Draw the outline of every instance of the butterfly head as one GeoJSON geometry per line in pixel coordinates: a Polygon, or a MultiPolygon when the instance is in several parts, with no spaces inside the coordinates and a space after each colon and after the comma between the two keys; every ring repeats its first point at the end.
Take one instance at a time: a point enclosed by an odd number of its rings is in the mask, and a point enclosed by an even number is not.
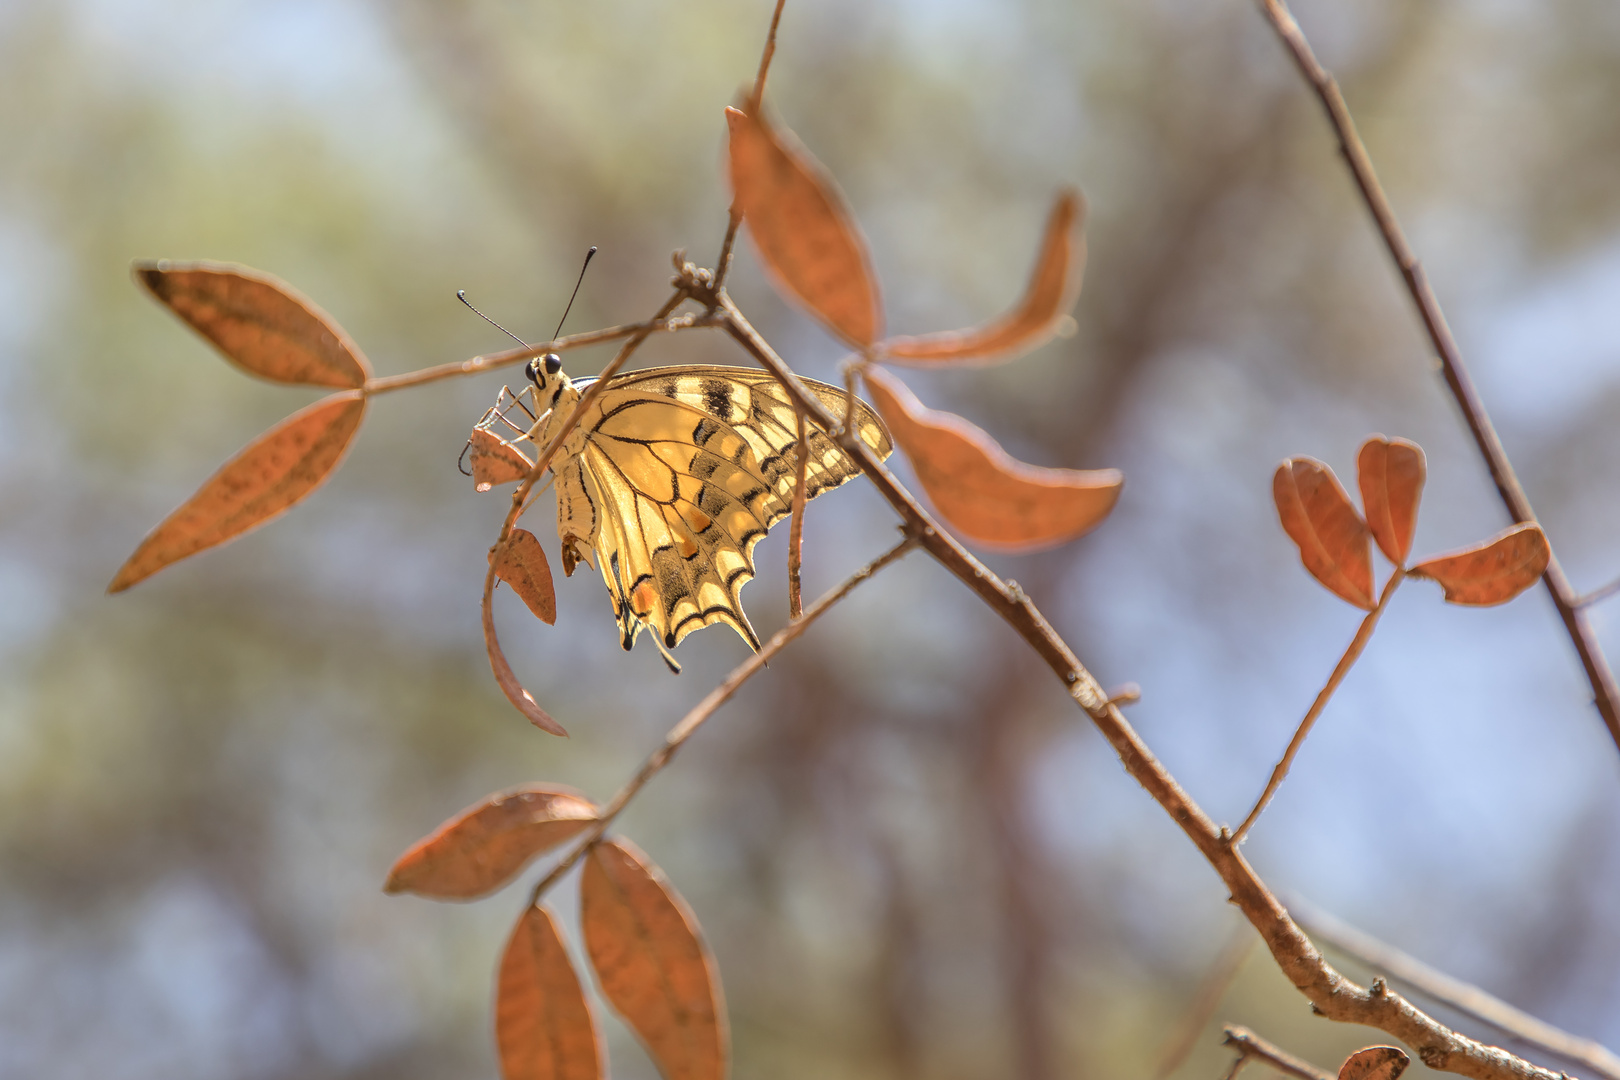
{"type": "Polygon", "coordinates": [[[562,359],[557,353],[549,353],[530,360],[524,372],[534,385],[541,401],[549,401],[567,380],[566,376],[561,374],[562,359]]]}

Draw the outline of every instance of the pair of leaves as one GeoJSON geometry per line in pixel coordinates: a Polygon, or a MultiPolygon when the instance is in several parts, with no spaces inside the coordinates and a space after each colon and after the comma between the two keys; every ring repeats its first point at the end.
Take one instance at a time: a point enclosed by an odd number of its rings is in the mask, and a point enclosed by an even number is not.
{"type": "MultiPolygon", "coordinates": [[[[1048,220],[1042,246],[1023,299],[1004,316],[972,329],[883,340],[879,289],[863,237],[829,174],[790,135],[771,126],[755,107],[751,113],[728,107],[731,180],[738,206],[777,289],[801,303],[833,333],[866,354],[898,363],[938,366],[997,362],[1028,352],[1054,335],[1078,294],[1085,248],[1077,229],[1085,208],[1077,193],[1061,193],[1048,220]]],[[[1039,468],[1014,460],[988,434],[957,415],[926,409],[899,380],[867,365],[863,375],[874,404],[912,465],[935,510],[957,531],[979,546],[1026,552],[1062,543],[1092,529],[1112,511],[1123,481],[1118,470],[1087,471],[1039,468]]]]}
{"type": "Polygon", "coordinates": [[[231,363],[254,375],[279,383],[341,388],[338,392],[288,417],[243,449],[146,537],[113,578],[108,592],[121,592],[175,561],[222,543],[276,517],[320,487],[342,461],[364,417],[369,366],[359,348],[325,312],[280,280],[245,268],[209,262],[180,263],[136,262],[136,280],[221,351],[231,363]]]}
{"type": "MultiPolygon", "coordinates": [[[[726,1034],[718,978],[691,911],[655,865],[626,840],[595,843],[587,853],[581,878],[581,922],[586,951],[605,998],[636,1032],[668,1080],[720,1080],[726,1070],[726,1034]]],[[[384,889],[448,900],[477,899],[509,883],[533,858],[570,840],[599,820],[596,806],[566,788],[532,785],[498,793],[451,819],[402,855],[391,871],[384,889]]],[[[530,905],[521,916],[505,948],[497,981],[496,1020],[498,1046],[505,1080],[594,1080],[603,1075],[601,1042],[584,992],[549,910],[530,905]]]]}
{"type": "MultiPolygon", "coordinates": [[[[1373,539],[1390,562],[1401,568],[1410,552],[1426,470],[1424,452],[1413,442],[1373,435],[1360,447],[1357,459],[1358,482],[1367,518],[1358,512],[1330,467],[1313,457],[1287,458],[1274,474],[1273,494],[1283,528],[1299,549],[1303,565],[1320,583],[1348,602],[1369,612],[1375,607],[1369,538],[1373,539]]],[[[1538,580],[1550,561],[1550,550],[1539,526],[1527,523],[1511,527],[1474,546],[1426,559],[1406,573],[1440,582],[1447,602],[1473,606],[1491,606],[1509,601],[1538,580]]]]}

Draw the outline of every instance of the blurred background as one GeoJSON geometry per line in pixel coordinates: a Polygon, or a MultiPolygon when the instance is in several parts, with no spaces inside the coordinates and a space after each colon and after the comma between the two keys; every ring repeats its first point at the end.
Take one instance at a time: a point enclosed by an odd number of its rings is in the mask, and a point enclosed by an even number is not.
{"type": "MultiPolygon", "coordinates": [[[[521,335],[549,334],[588,244],[602,248],[569,323],[576,330],[645,317],[666,295],[672,249],[709,264],[725,227],[722,108],[753,75],[770,10],[765,0],[563,3],[204,0],[3,0],[0,9],[0,1074],[6,1077],[320,1078],[494,1076],[490,990],[498,952],[525,893],[449,907],[379,891],[402,849],[489,790],[546,779],[604,798],[745,649],[723,629],[691,637],[672,678],[648,643],[624,655],[597,575],[561,580],[558,627],[537,625],[508,593],[496,611],[512,663],[573,738],[540,735],[496,691],[477,632],[479,585],[506,498],[476,493],[454,464],[470,426],[515,370],[381,398],[339,475],[286,519],[110,599],[104,585],[142,536],[242,444],[314,395],[242,377],[130,281],[133,257],[232,259],[281,275],[336,316],[386,375],[503,348],[506,340],[455,302],[457,288],[521,335]]],[[[1359,618],[1304,573],[1269,504],[1275,462],[1308,453],[1350,476],[1356,446],[1371,431],[1418,439],[1430,458],[1419,554],[1472,543],[1507,522],[1317,110],[1247,0],[792,2],[769,84],[777,111],[839,179],[870,238],[895,333],[968,325],[1002,309],[1020,292],[1054,190],[1075,183],[1090,199],[1090,260],[1074,336],[1004,368],[907,379],[928,403],[962,411],[1032,463],[1125,469],[1125,497],[1104,529],[1053,553],[985,560],[1023,585],[1105,684],[1140,683],[1132,721],[1213,817],[1240,821],[1359,618]]],[[[700,915],[726,981],[739,1077],[975,1078],[1149,1077],[1218,953],[1245,934],[1217,879],[1018,641],[941,570],[913,554],[826,619],[710,723],[622,820],[700,915]]],[[[1245,849],[1267,881],[1578,1034],[1620,1043],[1620,761],[1543,589],[1494,610],[1454,609],[1417,581],[1404,588],[1245,849]]],[[[1301,0],[1298,15],[1345,91],[1555,547],[1580,590],[1620,576],[1620,8],[1608,0],[1301,0]]],[[[1323,1022],[1255,949],[1177,1078],[1224,1071],[1218,1023],[1237,1021],[1330,1069],[1377,1033],[1323,1022]]],[[[827,588],[893,541],[893,516],[858,482],[817,501],[807,518],[807,596],[827,588]]],[[[737,301],[803,374],[834,381],[841,349],[768,290],[744,241],[731,282],[737,301]]],[[[785,619],[785,528],[759,548],[761,576],[743,595],[762,634],[785,619]]],[[[746,362],[716,334],[653,341],[638,362],[746,362]]],[[[655,1075],[623,1027],[607,1020],[615,1076],[655,1075]]],[[[1619,598],[1593,612],[1608,651],[1620,654],[1619,598]]],[[[601,352],[568,354],[573,374],[596,372],[601,352]]],[[[546,501],[533,525],[555,555],[546,501]]]]}

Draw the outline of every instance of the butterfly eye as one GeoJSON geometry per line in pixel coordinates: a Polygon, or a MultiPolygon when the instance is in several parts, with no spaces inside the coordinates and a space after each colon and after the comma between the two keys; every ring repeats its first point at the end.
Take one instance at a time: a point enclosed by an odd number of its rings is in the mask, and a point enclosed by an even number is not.
{"type": "Polygon", "coordinates": [[[543,358],[546,371],[548,375],[555,375],[560,371],[562,364],[562,359],[557,353],[548,353],[543,358]]]}
{"type": "Polygon", "coordinates": [[[540,368],[541,362],[538,358],[530,361],[525,368],[525,374],[537,388],[543,388],[543,379],[540,368]]]}

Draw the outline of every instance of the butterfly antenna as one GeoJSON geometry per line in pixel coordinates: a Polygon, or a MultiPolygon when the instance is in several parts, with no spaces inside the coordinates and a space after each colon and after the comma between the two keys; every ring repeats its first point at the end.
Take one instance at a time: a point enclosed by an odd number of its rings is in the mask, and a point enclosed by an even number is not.
{"type": "Polygon", "coordinates": [[[477,315],[526,348],[533,348],[529,344],[503,327],[493,319],[483,313],[467,300],[464,290],[458,290],[456,295],[459,300],[477,315]]]}
{"type": "Polygon", "coordinates": [[[565,310],[551,339],[555,340],[571,309],[572,305],[582,283],[585,272],[591,260],[597,252],[597,247],[593,245],[587,252],[578,280],[565,310]]]}

